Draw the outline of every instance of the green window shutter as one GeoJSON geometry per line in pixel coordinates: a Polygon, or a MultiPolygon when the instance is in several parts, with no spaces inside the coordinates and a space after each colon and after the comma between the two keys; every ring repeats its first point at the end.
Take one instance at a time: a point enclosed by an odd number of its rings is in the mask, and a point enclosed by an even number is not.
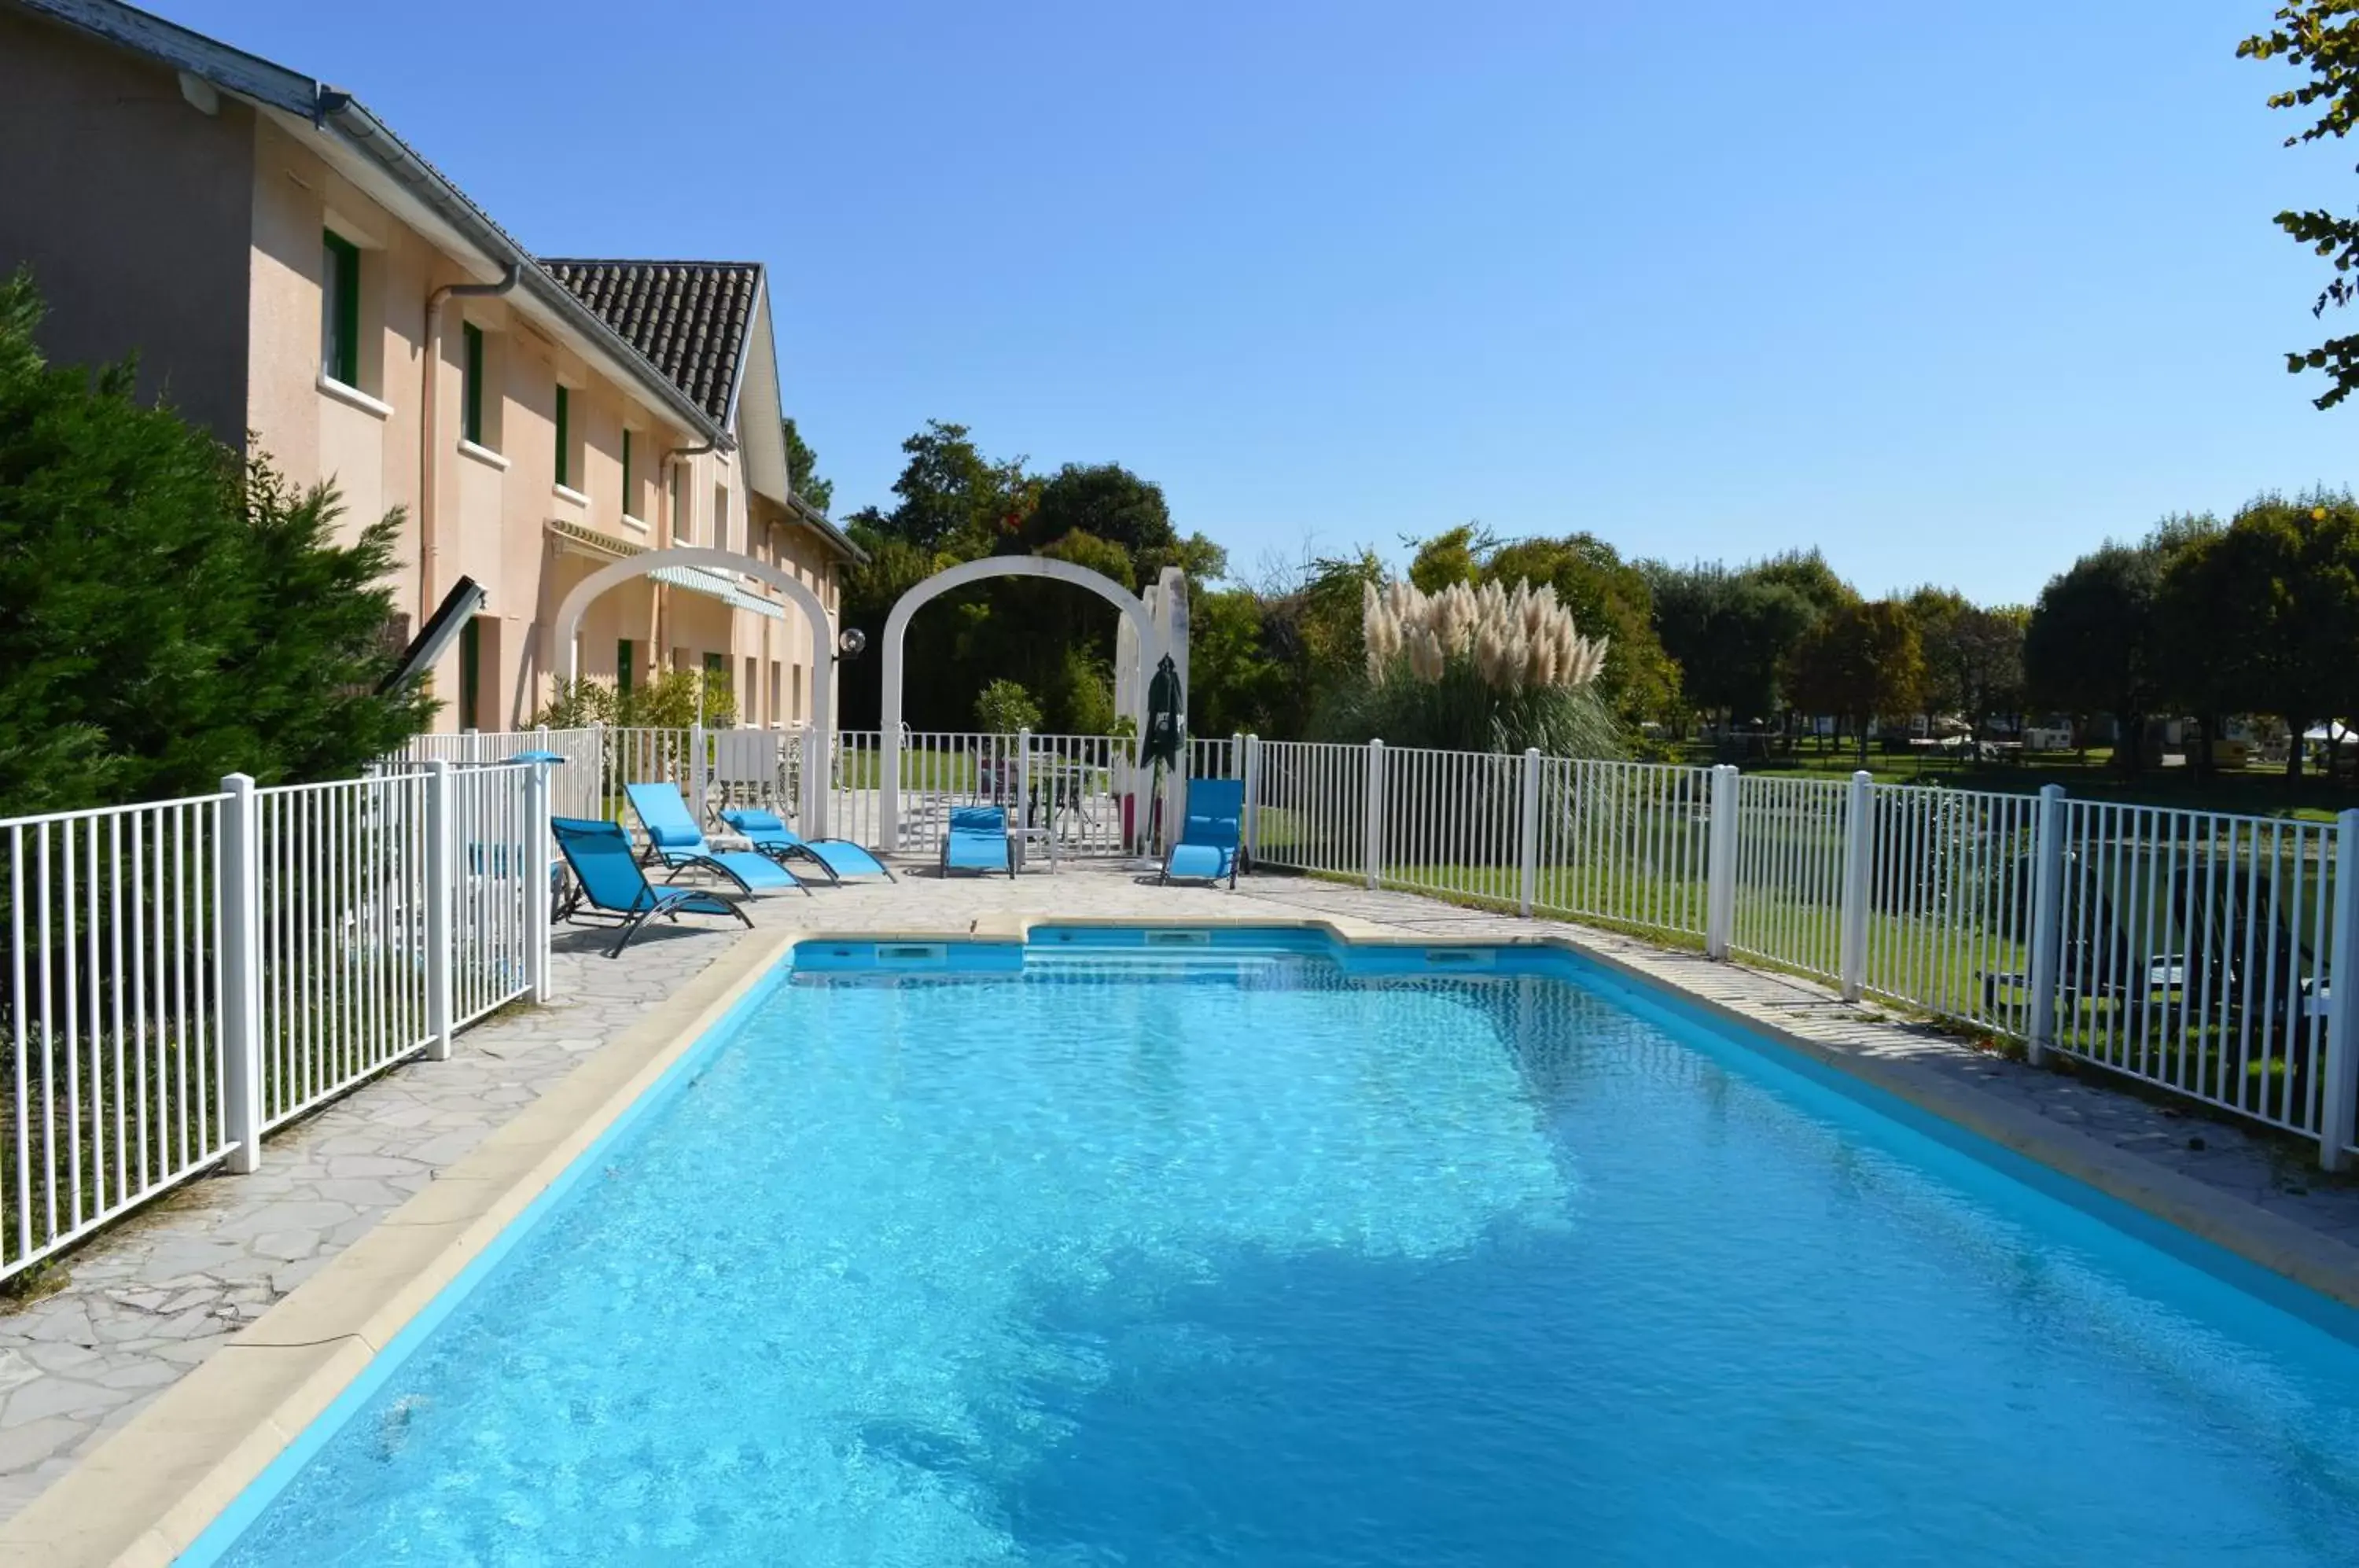
{"type": "Polygon", "coordinates": [[[331,231],[323,231],[322,312],[322,369],[332,377],[349,386],[358,385],[360,256],[357,247],[331,231]]]}
{"type": "Polygon", "coordinates": [[[625,515],[633,515],[634,494],[632,487],[632,432],[626,428],[622,431],[621,443],[622,491],[621,508],[625,515]]]}
{"type": "Polygon", "coordinates": [[[634,645],[630,639],[620,639],[617,644],[617,694],[627,697],[633,690],[634,668],[634,645]]]}
{"type": "Polygon", "coordinates": [[[471,442],[481,446],[484,437],[484,340],[481,329],[471,323],[463,323],[462,436],[471,442]]]}
{"type": "Polygon", "coordinates": [[[459,681],[460,688],[460,723],[462,729],[479,729],[479,687],[481,672],[481,639],[479,620],[471,617],[462,626],[460,642],[461,665],[459,681]]]}
{"type": "Polygon", "coordinates": [[[569,389],[561,384],[556,387],[555,408],[555,430],[556,441],[555,478],[557,485],[565,485],[570,484],[570,433],[569,430],[570,402],[569,389]]]}

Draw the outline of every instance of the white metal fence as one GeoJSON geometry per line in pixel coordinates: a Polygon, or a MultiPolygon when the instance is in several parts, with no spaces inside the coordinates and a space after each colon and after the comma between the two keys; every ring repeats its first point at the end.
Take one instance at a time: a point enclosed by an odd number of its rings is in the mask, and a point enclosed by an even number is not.
{"type": "MultiPolygon", "coordinates": [[[[2332,1161],[2358,1154],[2359,1051],[2334,1051],[2337,1017],[2359,1003],[2359,886],[2341,862],[2359,850],[2358,816],[2331,825],[1875,782],[1740,776],[1737,770],[1239,737],[1192,738],[1184,773],[1247,781],[1245,841],[1251,863],[1519,911],[1586,920],[1812,975],[1838,987],[2054,1050],[2317,1140],[2332,1161]],[[2354,976],[2337,1003],[2336,973],[2354,976]]],[[[763,732],[580,731],[440,739],[422,747],[470,763],[540,748],[590,760],[583,789],[554,768],[559,799],[592,798],[587,814],[618,815],[622,782],[666,779],[712,812],[729,801],[757,800],[887,853],[931,855],[951,807],[988,802],[1058,834],[1061,854],[1125,854],[1147,837],[1146,789],[1127,739],[1027,735],[842,732],[823,749],[810,736],[763,732]]]]}
{"type": "MultiPolygon", "coordinates": [[[[628,821],[625,785],[642,782],[673,783],[708,825],[718,827],[723,811],[750,806],[775,811],[810,837],[844,837],[871,847],[923,855],[939,850],[949,809],[963,805],[999,804],[1026,825],[1051,832],[1062,855],[1105,855],[1127,853],[1142,832],[1135,741],[1124,737],[1035,733],[905,732],[892,749],[879,732],[839,731],[825,745],[807,729],[593,728],[419,736],[402,753],[403,763],[440,759],[473,768],[542,750],[564,758],[549,774],[552,806],[558,815],[628,821]],[[886,789],[887,753],[897,748],[896,789],[886,789]]],[[[1218,772],[1239,765],[1244,737],[1226,741],[1195,744],[1190,752],[1218,772]]]]}
{"type": "Polygon", "coordinates": [[[1558,915],[1681,939],[1702,940],[1706,934],[1712,771],[1686,767],[1536,757],[1526,754],[1538,777],[1527,796],[1533,809],[1527,893],[1520,877],[1517,904],[1535,913],[1558,915]]]}
{"type": "Polygon", "coordinates": [[[7,902],[6,1039],[10,1057],[0,1176],[0,1276],[20,1270],[219,1158],[227,1143],[220,1089],[223,1069],[219,864],[223,794],[162,803],[0,822],[7,902]]]}
{"type": "Polygon", "coordinates": [[[2359,811],[2328,824],[2071,800],[2053,788],[2038,796],[1836,780],[1740,776],[1738,771],[1389,747],[1246,740],[1242,771],[1251,783],[1246,843],[1253,863],[1701,942],[1708,954],[1745,956],[2027,1043],[2035,1059],[2051,1049],[2319,1142],[2324,1161],[2339,1167],[2359,1152],[2359,811]]]}
{"type": "Polygon", "coordinates": [[[0,1034],[9,1052],[0,1112],[0,1278],[39,1261],[136,1204],[212,1166],[255,1170],[261,1137],[397,1062],[419,1053],[444,1055],[458,1027],[521,995],[546,995],[550,882],[545,770],[530,763],[462,767],[440,759],[342,782],[266,789],[233,775],[221,793],[161,803],[0,821],[6,953],[0,973],[0,1034]]]}

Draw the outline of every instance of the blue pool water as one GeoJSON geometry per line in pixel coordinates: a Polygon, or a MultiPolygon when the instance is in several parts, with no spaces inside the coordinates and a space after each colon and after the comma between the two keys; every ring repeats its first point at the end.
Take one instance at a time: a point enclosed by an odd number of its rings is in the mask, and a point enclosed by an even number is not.
{"type": "Polygon", "coordinates": [[[1767,1047],[1746,1044],[1566,961],[1541,974],[1363,975],[1316,954],[1037,949],[1021,974],[879,974],[849,949],[842,971],[786,976],[758,996],[368,1380],[205,1539],[192,1560],[274,1568],[333,1564],[2349,1564],[2359,1561],[2359,1354],[2332,1309],[2288,1312],[1820,1082],[1767,1047]]]}

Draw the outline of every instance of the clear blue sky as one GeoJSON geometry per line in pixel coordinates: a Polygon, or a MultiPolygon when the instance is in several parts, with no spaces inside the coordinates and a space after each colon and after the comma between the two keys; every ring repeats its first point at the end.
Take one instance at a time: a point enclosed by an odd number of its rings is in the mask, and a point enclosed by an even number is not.
{"type": "Polygon", "coordinates": [[[2129,8],[2004,0],[1964,5],[1570,3],[1063,5],[495,5],[421,0],[396,10],[292,0],[156,0],[167,16],[353,90],[540,252],[762,259],[772,268],[788,401],[836,485],[837,511],[887,498],[902,438],[929,417],[967,423],[990,454],[1123,463],[1164,485],[1179,522],[1226,545],[1236,567],[1479,520],[1505,536],[1591,528],[1631,554],[1732,559],[1811,544],[1869,593],[1934,579],[1989,600],[2026,600],[2077,551],[2180,509],[2228,509],[2257,489],[2352,482],[2359,407],[2321,415],[2277,355],[2321,334],[2307,312],[2322,268],[2268,224],[2282,206],[2351,203],[2359,147],[2288,152],[2263,97],[2291,73],[2233,59],[2266,0],[2160,0],[2129,8]]]}

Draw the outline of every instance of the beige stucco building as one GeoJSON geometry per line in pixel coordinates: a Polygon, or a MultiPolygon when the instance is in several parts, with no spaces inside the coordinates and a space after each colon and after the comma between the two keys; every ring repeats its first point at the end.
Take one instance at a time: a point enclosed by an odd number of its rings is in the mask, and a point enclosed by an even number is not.
{"type": "MultiPolygon", "coordinates": [[[[404,515],[397,603],[408,626],[419,626],[463,576],[485,590],[484,605],[434,672],[443,729],[526,724],[567,662],[549,628],[565,592],[604,563],[673,542],[741,550],[792,572],[835,614],[842,571],[859,552],[789,489],[771,301],[759,264],[537,259],[348,93],[110,0],[0,0],[0,269],[29,263],[49,305],[42,346],[55,361],[97,363],[139,354],[142,385],[238,448],[259,450],[295,483],[334,482],[354,528],[397,506],[404,515]]],[[[727,675],[745,723],[790,726],[811,713],[814,630],[781,594],[735,576],[677,567],[610,591],[585,617],[580,644],[582,672],[628,684],[664,668],[702,668],[727,675]]]]}

